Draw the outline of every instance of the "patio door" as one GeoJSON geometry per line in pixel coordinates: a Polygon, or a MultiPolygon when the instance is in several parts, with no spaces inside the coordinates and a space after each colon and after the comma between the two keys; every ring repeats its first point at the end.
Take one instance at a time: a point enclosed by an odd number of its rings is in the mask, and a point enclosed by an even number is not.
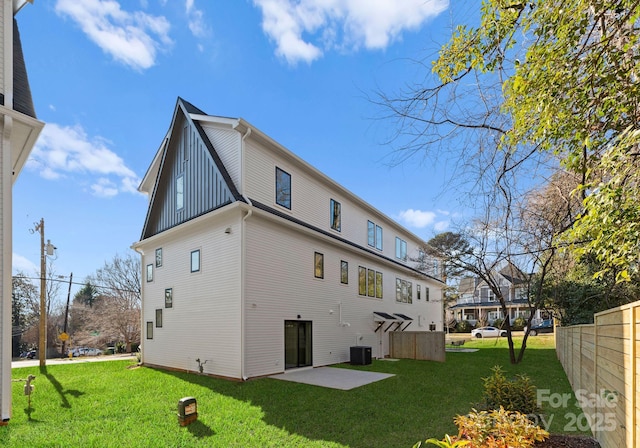
{"type": "Polygon", "coordinates": [[[295,321],[287,320],[285,323],[285,369],[312,366],[312,321],[295,321]]]}

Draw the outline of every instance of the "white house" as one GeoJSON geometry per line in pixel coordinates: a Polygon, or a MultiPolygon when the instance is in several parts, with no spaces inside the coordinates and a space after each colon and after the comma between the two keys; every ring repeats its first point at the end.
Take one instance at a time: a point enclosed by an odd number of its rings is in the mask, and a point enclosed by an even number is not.
{"type": "Polygon", "coordinates": [[[14,16],[26,4],[26,0],[3,0],[0,9],[0,105],[0,147],[2,155],[0,159],[0,238],[1,249],[0,276],[1,303],[0,310],[0,424],[6,424],[11,416],[11,371],[12,349],[12,217],[12,187],[29,155],[44,124],[36,119],[22,49],[17,23],[14,16]]]}
{"type": "Polygon", "coordinates": [[[151,196],[141,240],[132,246],[142,255],[143,276],[142,337],[142,360],[144,364],[238,379],[263,376],[305,366],[320,366],[350,361],[350,346],[370,346],[373,358],[389,355],[389,331],[442,329],[442,281],[418,268],[424,265],[419,248],[425,242],[304,161],[243,119],[210,116],[179,97],[170,126],[139,188],[151,196]]]}

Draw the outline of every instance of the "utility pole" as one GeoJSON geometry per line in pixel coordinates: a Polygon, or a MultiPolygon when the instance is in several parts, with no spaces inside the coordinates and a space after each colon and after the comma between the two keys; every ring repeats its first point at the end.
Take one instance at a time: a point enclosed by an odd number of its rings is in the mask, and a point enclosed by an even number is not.
{"type": "Polygon", "coordinates": [[[46,335],[47,325],[46,302],[46,264],[44,240],[44,220],[42,217],[40,223],[36,225],[35,230],[40,232],[41,242],[41,258],[40,281],[40,310],[39,333],[39,345],[38,349],[39,357],[39,363],[40,367],[46,367],[46,361],[47,339],[46,335]]]}
{"type": "Polygon", "coordinates": [[[32,233],[39,232],[41,241],[41,260],[40,283],[40,311],[39,334],[39,345],[38,349],[39,355],[39,363],[40,367],[46,367],[47,336],[47,318],[46,295],[46,255],[53,255],[53,251],[56,249],[48,239],[45,253],[44,230],[44,219],[41,218],[40,222],[36,224],[32,233]]]}
{"type": "Polygon", "coordinates": [[[67,328],[68,330],[68,319],[70,299],[70,295],[72,284],[73,273],[71,273],[69,279],[69,285],[67,298],[65,315],[63,333],[64,337],[62,340],[62,356],[66,356],[66,352],[65,350],[68,337],[67,328]]]}

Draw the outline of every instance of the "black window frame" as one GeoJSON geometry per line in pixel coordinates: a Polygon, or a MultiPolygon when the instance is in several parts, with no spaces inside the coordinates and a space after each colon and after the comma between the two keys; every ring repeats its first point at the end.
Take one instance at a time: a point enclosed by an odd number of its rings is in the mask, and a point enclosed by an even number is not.
{"type": "Polygon", "coordinates": [[[196,273],[201,271],[201,253],[200,249],[195,249],[190,252],[190,272],[192,273],[196,273]],[[194,254],[197,254],[197,269],[194,269],[194,254]]]}
{"type": "Polygon", "coordinates": [[[292,178],[291,174],[284,170],[276,166],[275,177],[275,203],[287,209],[292,210],[292,198],[291,196],[292,178]],[[283,185],[283,181],[285,181],[286,185],[283,185]]]}
{"type": "Polygon", "coordinates": [[[324,279],[324,254],[323,254],[319,252],[314,252],[314,278],[320,279],[324,279]]]}
{"type": "Polygon", "coordinates": [[[336,231],[341,232],[341,203],[334,199],[330,199],[330,228],[336,231]]]}

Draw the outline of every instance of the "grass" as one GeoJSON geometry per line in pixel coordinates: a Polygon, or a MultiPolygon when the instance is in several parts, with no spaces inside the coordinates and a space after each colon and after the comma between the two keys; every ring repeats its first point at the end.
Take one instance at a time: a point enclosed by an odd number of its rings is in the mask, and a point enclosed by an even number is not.
{"type": "MultiPolygon", "coordinates": [[[[133,368],[130,361],[120,361],[49,366],[41,373],[38,367],[13,369],[14,380],[25,379],[30,373],[36,376],[30,409],[23,391],[24,381],[13,382],[13,416],[8,426],[0,427],[0,445],[15,447],[246,447],[410,447],[419,440],[457,433],[452,417],[466,413],[481,398],[483,377],[489,376],[494,365],[502,365],[507,374],[526,373],[539,388],[550,389],[552,393],[571,393],[570,386],[555,355],[551,337],[541,336],[530,341],[523,363],[514,367],[509,364],[505,340],[468,341],[464,348],[480,348],[475,353],[447,353],[446,363],[406,360],[394,362],[374,360],[373,365],[339,367],[394,373],[394,377],[349,391],[343,391],[265,378],[241,383],[188,374],[144,368],[133,368]],[[198,421],[181,428],[176,417],[178,399],[193,395],[198,401],[198,421]]],[[[563,432],[565,412],[579,412],[573,409],[555,411],[551,432],[563,432]]]]}

